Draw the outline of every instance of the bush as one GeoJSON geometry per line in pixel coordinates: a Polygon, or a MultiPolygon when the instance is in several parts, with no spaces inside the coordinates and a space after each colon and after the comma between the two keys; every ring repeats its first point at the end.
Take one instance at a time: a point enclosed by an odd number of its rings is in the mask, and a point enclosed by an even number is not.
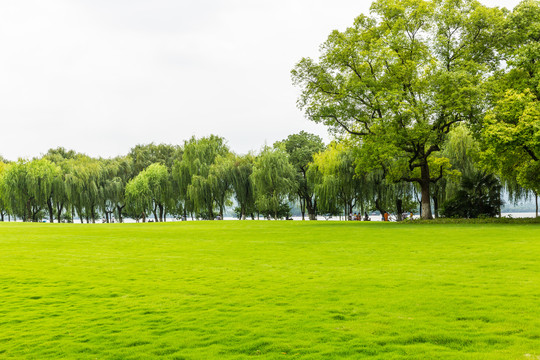
{"type": "Polygon", "coordinates": [[[452,218],[467,218],[490,217],[494,217],[499,214],[499,210],[502,205],[502,201],[500,197],[501,185],[497,178],[491,174],[487,174],[484,172],[479,172],[469,176],[463,177],[461,183],[461,187],[454,198],[450,199],[443,203],[441,212],[442,216],[452,218]]]}

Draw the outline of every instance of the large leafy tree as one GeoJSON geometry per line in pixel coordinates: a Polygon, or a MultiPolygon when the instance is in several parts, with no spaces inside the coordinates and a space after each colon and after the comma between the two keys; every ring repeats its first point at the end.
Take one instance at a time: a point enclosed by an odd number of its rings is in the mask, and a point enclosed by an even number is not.
{"type": "Polygon", "coordinates": [[[44,156],[44,158],[50,161],[58,166],[60,170],[55,176],[51,194],[48,200],[48,204],[49,212],[51,212],[51,208],[53,208],[57,218],[57,222],[61,222],[63,211],[68,209],[70,207],[70,203],[68,194],[67,181],[66,177],[70,169],[69,163],[70,159],[75,159],[79,154],[72,150],[67,150],[61,147],[50,149],[44,156]]]}
{"type": "Polygon", "coordinates": [[[504,16],[503,10],[488,8],[473,0],[426,1],[422,0],[378,0],[371,5],[371,16],[361,15],[354,20],[354,25],[343,32],[334,31],[321,48],[321,55],[318,61],[307,58],[301,60],[292,72],[293,80],[302,90],[299,105],[313,121],[324,123],[337,132],[346,132],[372,141],[385,147],[395,157],[403,160],[399,169],[401,179],[417,183],[421,189],[422,218],[432,219],[430,200],[432,182],[441,177],[442,170],[430,168],[430,160],[440,149],[446,135],[456,123],[464,121],[476,122],[483,112],[483,84],[486,73],[497,66],[496,42],[504,16]]]}
{"type": "Polygon", "coordinates": [[[213,219],[217,196],[219,192],[218,185],[215,178],[210,176],[210,169],[218,157],[227,155],[229,151],[224,139],[214,135],[198,139],[194,137],[184,143],[182,159],[176,160],[173,166],[172,175],[176,185],[180,200],[184,203],[184,216],[188,212],[195,213],[206,218],[213,219]]]}
{"type": "Polygon", "coordinates": [[[129,206],[134,213],[142,215],[144,222],[148,213],[153,213],[155,221],[164,221],[167,211],[167,204],[172,195],[171,190],[170,176],[166,166],[161,164],[155,163],[139,173],[137,176],[126,185],[126,196],[129,206]]]}
{"type": "Polygon", "coordinates": [[[516,182],[523,187],[536,193],[540,193],[540,2],[532,0],[526,0],[517,5],[508,18],[506,27],[505,46],[503,50],[507,66],[497,73],[490,84],[493,91],[494,106],[488,113],[482,126],[482,137],[485,148],[484,157],[487,163],[503,177],[516,182]]]}
{"type": "Polygon", "coordinates": [[[316,220],[317,206],[314,191],[314,184],[310,182],[307,175],[310,164],[313,160],[314,155],[324,150],[325,145],[320,137],[303,131],[299,133],[291,135],[285,139],[275,144],[275,146],[282,146],[289,155],[289,160],[295,168],[297,172],[296,181],[297,195],[300,202],[300,206],[303,220],[304,221],[306,209],[310,220],[316,220]]]}
{"type": "Polygon", "coordinates": [[[126,205],[125,200],[125,187],[127,183],[131,178],[133,160],[128,156],[123,157],[118,157],[111,159],[102,160],[103,164],[102,170],[104,174],[101,185],[103,195],[101,199],[102,200],[101,207],[102,211],[105,215],[106,222],[111,222],[113,212],[119,222],[123,222],[123,211],[126,205]]]}
{"type": "Polygon", "coordinates": [[[104,173],[102,168],[104,164],[100,161],[89,157],[85,155],[78,155],[74,158],[70,159],[66,165],[67,174],[65,174],[67,195],[72,207],[72,217],[74,217],[76,211],[82,224],[84,218],[89,223],[90,221],[95,222],[98,216],[98,210],[103,201],[103,193],[102,184],[104,173]]]}
{"type": "Polygon", "coordinates": [[[25,221],[38,221],[41,211],[47,207],[49,208],[49,219],[53,222],[53,210],[52,206],[48,207],[56,176],[60,173],[59,167],[46,159],[36,159],[29,161],[23,160],[10,164],[5,170],[2,183],[4,196],[11,210],[25,221]]]}
{"type": "Polygon", "coordinates": [[[147,177],[144,174],[144,170],[133,179],[126,184],[125,195],[128,212],[136,219],[142,218],[143,222],[146,222],[147,216],[151,213],[153,208],[151,191],[149,186],[147,177]]]}
{"type": "Polygon", "coordinates": [[[252,180],[255,187],[256,203],[259,212],[264,213],[273,214],[274,219],[278,219],[278,212],[290,195],[296,193],[296,169],[289,163],[288,155],[282,147],[275,148],[265,147],[256,159],[254,165],[252,176],[252,180]]]}
{"type": "Polygon", "coordinates": [[[253,215],[255,204],[255,197],[254,188],[251,175],[253,172],[254,160],[254,156],[250,154],[242,156],[235,156],[232,161],[232,167],[229,173],[232,189],[236,200],[240,209],[239,216],[243,221],[250,212],[253,215]]]}
{"type": "Polygon", "coordinates": [[[328,212],[332,209],[342,208],[346,218],[358,204],[361,196],[363,181],[361,177],[356,176],[356,169],[354,153],[352,148],[342,143],[338,143],[332,142],[324,152],[319,153],[314,156],[314,167],[312,171],[316,171],[320,174],[315,187],[317,198],[323,209],[328,212]]]}

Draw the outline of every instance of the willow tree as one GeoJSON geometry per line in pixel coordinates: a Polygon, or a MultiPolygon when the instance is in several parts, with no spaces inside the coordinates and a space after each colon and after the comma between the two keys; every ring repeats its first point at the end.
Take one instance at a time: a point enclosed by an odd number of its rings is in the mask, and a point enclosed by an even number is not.
{"type": "Polygon", "coordinates": [[[103,192],[101,187],[103,174],[103,165],[101,161],[89,157],[85,155],[79,155],[75,158],[69,159],[66,165],[67,173],[65,176],[66,185],[66,189],[70,202],[73,207],[72,212],[72,217],[74,217],[74,211],[76,210],[81,222],[86,218],[87,223],[95,221],[98,215],[99,207],[102,201],[103,192]]]}
{"type": "Polygon", "coordinates": [[[363,186],[363,179],[357,176],[356,171],[355,156],[352,148],[343,143],[332,142],[324,152],[319,153],[314,156],[314,164],[321,175],[318,184],[314,187],[319,201],[325,209],[342,208],[346,217],[355,208],[360,197],[363,186]]]}
{"type": "Polygon", "coordinates": [[[2,161],[4,159],[0,157],[0,221],[4,222],[4,217],[9,214],[9,204],[6,197],[6,191],[4,190],[3,179],[4,174],[7,167],[7,164],[2,161]]]}
{"type": "Polygon", "coordinates": [[[405,160],[401,171],[403,180],[418,183],[421,189],[422,218],[432,219],[430,203],[430,184],[440,176],[440,171],[430,168],[430,158],[439,152],[447,134],[455,124],[464,121],[475,122],[482,116],[485,101],[483,84],[487,73],[499,65],[495,46],[504,20],[504,12],[495,8],[488,8],[473,0],[378,0],[371,5],[371,16],[361,15],[355,19],[353,26],[342,32],[334,31],[322,46],[319,61],[303,58],[292,71],[293,81],[302,91],[298,104],[312,121],[324,123],[337,133],[345,132],[390,147],[390,151],[405,160]]]}
{"type": "Polygon", "coordinates": [[[102,176],[100,185],[102,197],[101,195],[100,209],[104,213],[106,222],[110,222],[112,218],[113,213],[119,222],[123,222],[123,211],[126,205],[125,196],[125,188],[127,183],[131,178],[133,173],[132,166],[134,161],[128,156],[102,160],[102,176]]]}
{"type": "Polygon", "coordinates": [[[57,221],[59,224],[61,221],[63,212],[70,206],[66,178],[70,168],[69,159],[75,159],[78,155],[74,150],[67,150],[61,147],[53,149],[49,149],[43,158],[50,161],[58,166],[60,170],[54,180],[52,187],[52,192],[48,200],[48,205],[49,209],[53,208],[56,215],[57,221]]]}
{"type": "MultiPolygon", "coordinates": [[[[22,160],[12,163],[5,169],[2,182],[4,195],[10,208],[14,214],[20,217],[25,221],[37,221],[41,211],[47,207],[52,191],[53,185],[55,178],[59,172],[59,168],[51,162],[45,159],[35,159],[31,161],[22,160]]],[[[49,206],[49,217],[52,223],[54,211],[49,206]]]]}
{"type": "Polygon", "coordinates": [[[283,146],[285,150],[289,155],[289,160],[295,168],[297,172],[296,181],[297,194],[300,204],[302,217],[304,221],[306,209],[310,220],[316,220],[317,206],[314,190],[314,184],[309,180],[307,175],[310,163],[313,161],[313,156],[317,153],[324,150],[325,145],[320,137],[303,131],[299,133],[290,135],[285,139],[275,144],[274,146],[283,146]]]}
{"type": "Polygon", "coordinates": [[[229,173],[231,184],[235,198],[240,208],[240,219],[245,220],[247,214],[251,213],[253,218],[253,214],[255,203],[255,199],[254,188],[251,175],[253,173],[254,157],[250,154],[242,156],[235,156],[231,165],[232,167],[229,173]]]}
{"type": "Polygon", "coordinates": [[[43,204],[47,207],[50,223],[54,222],[56,195],[57,191],[60,197],[64,195],[62,184],[63,181],[61,168],[57,165],[46,159],[35,159],[27,164],[27,184],[29,193],[33,198],[36,204],[43,204]]]}
{"type": "Polygon", "coordinates": [[[215,161],[211,166],[209,172],[209,182],[211,183],[214,194],[214,201],[219,211],[220,218],[223,219],[225,208],[230,201],[233,190],[232,186],[233,180],[234,163],[235,157],[232,153],[229,153],[224,156],[218,156],[215,161]]]}
{"type": "Polygon", "coordinates": [[[213,218],[215,201],[215,193],[212,189],[212,181],[208,178],[210,174],[210,167],[215,163],[218,156],[225,156],[229,151],[224,139],[214,135],[197,139],[194,137],[184,143],[183,152],[181,160],[176,160],[173,166],[172,175],[179,193],[179,197],[184,203],[184,217],[188,211],[209,218],[213,218]]]}
{"type": "Polygon", "coordinates": [[[144,176],[144,170],[126,184],[125,195],[128,212],[132,214],[137,220],[141,217],[144,223],[146,221],[147,216],[151,213],[153,208],[151,191],[148,182],[148,178],[144,176]]]}
{"type": "Polygon", "coordinates": [[[295,184],[296,171],[289,161],[287,152],[280,147],[275,148],[265,147],[255,160],[252,176],[252,180],[255,187],[256,201],[256,206],[260,212],[267,212],[274,215],[274,219],[278,220],[278,211],[280,207],[289,196],[296,192],[296,182],[295,184]]]}

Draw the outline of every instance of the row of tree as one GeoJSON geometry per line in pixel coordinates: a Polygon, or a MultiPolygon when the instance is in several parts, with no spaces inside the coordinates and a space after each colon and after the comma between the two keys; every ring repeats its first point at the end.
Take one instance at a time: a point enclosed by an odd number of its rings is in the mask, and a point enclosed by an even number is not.
{"type": "Polygon", "coordinates": [[[0,158],[0,220],[18,218],[27,221],[37,221],[45,217],[52,221],[70,221],[77,217],[82,221],[93,222],[102,217],[108,223],[113,217],[120,221],[127,216],[144,221],[150,216],[156,221],[165,221],[168,216],[213,219],[218,216],[223,218],[226,207],[236,204],[238,217],[261,215],[277,218],[289,215],[289,202],[297,200],[302,204],[302,214],[307,209],[310,217],[314,219],[316,212],[312,191],[307,189],[306,173],[308,164],[316,153],[325,147],[320,137],[302,132],[272,147],[266,147],[258,154],[236,155],[229,150],[223,138],[216,136],[189,139],[182,146],[159,144],[139,145],[133,148],[128,155],[110,159],[98,159],[61,148],[49,150],[43,157],[12,162],[0,158]]]}
{"type": "MultiPolygon", "coordinates": [[[[186,141],[182,146],[161,144],[137,145],[125,156],[109,159],[93,158],[60,148],[49,150],[43,157],[13,162],[0,161],[0,220],[18,218],[27,221],[38,221],[45,217],[51,222],[72,221],[76,218],[94,223],[98,218],[110,223],[113,218],[121,222],[126,217],[144,221],[166,221],[167,217],[208,219],[223,218],[227,207],[233,207],[239,219],[261,215],[277,219],[290,216],[291,204],[298,205],[303,218],[315,219],[318,214],[343,215],[375,211],[395,213],[400,221],[403,213],[421,208],[421,187],[395,176],[399,168],[379,164],[382,159],[391,164],[397,160],[375,150],[371,145],[348,138],[325,145],[320,137],[304,132],[300,132],[261,150],[258,154],[236,155],[229,150],[223,138],[213,136],[186,141]]],[[[501,179],[491,170],[479,143],[465,126],[458,126],[449,133],[439,156],[434,157],[430,166],[441,168],[440,178],[433,182],[431,202],[435,215],[467,217],[494,216],[501,212],[501,179]]],[[[503,183],[514,199],[526,197],[532,193],[515,181],[503,183]]]]}

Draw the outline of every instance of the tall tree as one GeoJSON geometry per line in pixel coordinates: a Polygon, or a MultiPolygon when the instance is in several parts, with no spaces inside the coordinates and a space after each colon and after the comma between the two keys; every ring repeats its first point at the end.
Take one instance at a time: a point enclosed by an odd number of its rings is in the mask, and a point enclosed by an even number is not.
{"type": "MultiPolygon", "coordinates": [[[[500,71],[495,72],[489,85],[493,105],[479,130],[484,148],[483,157],[484,163],[492,170],[497,172],[512,194],[518,186],[534,193],[537,200],[540,190],[540,2],[533,0],[525,0],[515,7],[507,19],[504,36],[501,41],[504,46],[501,51],[507,64],[500,71]]],[[[518,189],[517,193],[524,193],[518,189]]]]}
{"type": "Polygon", "coordinates": [[[219,156],[226,156],[229,151],[224,139],[214,135],[198,139],[194,137],[184,143],[182,159],[176,160],[173,166],[172,175],[179,193],[179,198],[184,204],[185,217],[187,212],[196,213],[206,218],[214,219],[215,192],[213,189],[213,180],[209,178],[210,172],[210,168],[216,161],[219,156]]]}
{"type": "Polygon", "coordinates": [[[256,159],[254,165],[252,176],[252,180],[256,191],[256,205],[260,212],[268,212],[274,214],[274,219],[278,220],[278,210],[285,200],[292,194],[296,193],[296,185],[295,181],[296,175],[296,169],[289,163],[288,155],[284,150],[278,147],[273,149],[269,147],[265,147],[256,159]]]}
{"type": "Polygon", "coordinates": [[[317,206],[314,191],[314,184],[309,181],[307,174],[309,165],[313,160],[314,155],[324,150],[325,145],[320,137],[303,131],[297,134],[289,135],[286,139],[276,143],[274,146],[283,146],[285,150],[289,155],[289,160],[297,171],[297,175],[296,179],[297,185],[297,193],[301,208],[302,220],[304,220],[306,209],[310,220],[316,220],[317,206]]]}
{"type": "Polygon", "coordinates": [[[356,175],[355,156],[352,148],[342,143],[332,142],[325,151],[314,156],[314,163],[321,175],[319,182],[315,188],[318,200],[322,204],[324,208],[328,209],[337,207],[343,209],[345,217],[348,220],[348,214],[352,212],[356,205],[362,190],[362,179],[356,175]]]}
{"type": "Polygon", "coordinates": [[[147,177],[144,176],[144,171],[128,182],[126,186],[125,194],[128,212],[132,214],[137,220],[141,217],[144,223],[147,217],[152,211],[153,207],[152,200],[152,196],[147,177]]]}
{"type": "Polygon", "coordinates": [[[130,179],[132,174],[132,166],[133,162],[131,158],[127,156],[125,157],[119,157],[111,159],[102,160],[103,166],[102,168],[103,174],[101,185],[103,197],[101,198],[102,202],[100,206],[105,216],[106,223],[112,221],[112,214],[114,213],[118,221],[122,223],[123,219],[122,213],[125,206],[125,186],[130,179]]]}
{"type": "MultiPolygon", "coordinates": [[[[6,168],[3,177],[3,187],[4,195],[8,201],[9,206],[16,215],[20,217],[25,221],[37,221],[41,211],[49,205],[48,200],[50,199],[55,178],[60,171],[58,167],[46,159],[35,159],[31,161],[19,160],[18,162],[12,163],[6,168]]],[[[49,217],[52,223],[53,215],[53,209],[49,206],[49,217]]]]}
{"type": "Polygon", "coordinates": [[[253,172],[254,156],[250,154],[242,156],[235,156],[233,160],[231,172],[230,170],[231,184],[232,188],[240,208],[240,219],[244,220],[247,214],[249,213],[253,214],[255,203],[255,199],[254,188],[251,175],[253,172]]]}
{"type": "Polygon", "coordinates": [[[403,159],[406,166],[400,169],[402,179],[418,183],[421,189],[422,217],[426,219],[433,218],[430,203],[432,182],[442,176],[438,168],[435,175],[430,167],[430,158],[439,151],[446,135],[456,123],[463,121],[478,121],[483,111],[483,81],[486,73],[497,66],[496,43],[505,14],[497,8],[488,8],[473,0],[426,1],[422,0],[377,0],[371,6],[372,17],[362,15],[357,17],[352,27],[343,32],[334,31],[321,48],[322,53],[318,62],[308,58],[302,59],[292,72],[293,80],[303,90],[298,104],[312,121],[324,123],[337,132],[346,132],[385,146],[396,156],[403,159]]]}

